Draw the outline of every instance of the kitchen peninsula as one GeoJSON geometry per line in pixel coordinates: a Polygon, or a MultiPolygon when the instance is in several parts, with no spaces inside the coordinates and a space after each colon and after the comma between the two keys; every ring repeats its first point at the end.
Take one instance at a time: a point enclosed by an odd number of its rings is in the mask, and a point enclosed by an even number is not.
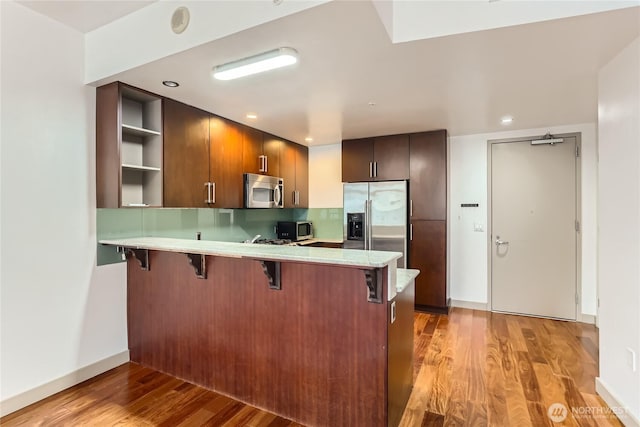
{"type": "Polygon", "coordinates": [[[178,377],[309,426],[397,426],[413,385],[413,324],[414,280],[419,272],[395,268],[399,253],[288,246],[275,246],[209,241],[147,237],[99,241],[120,248],[128,257],[128,325],[130,357],[132,361],[178,377]]]}

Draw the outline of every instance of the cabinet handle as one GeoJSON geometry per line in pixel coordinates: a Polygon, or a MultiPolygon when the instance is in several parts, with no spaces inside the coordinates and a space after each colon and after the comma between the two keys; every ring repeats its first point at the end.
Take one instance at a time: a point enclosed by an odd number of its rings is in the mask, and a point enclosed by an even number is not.
{"type": "Polygon", "coordinates": [[[211,196],[210,198],[211,202],[209,203],[215,204],[216,202],[216,187],[214,182],[211,182],[210,184],[211,192],[211,196]]]}
{"type": "Polygon", "coordinates": [[[207,191],[207,197],[204,203],[211,203],[211,187],[209,182],[205,182],[204,185],[206,187],[207,191]]]}
{"type": "Polygon", "coordinates": [[[410,199],[410,217],[414,216],[413,215],[413,201],[414,200],[410,199]]]}
{"type": "Polygon", "coordinates": [[[410,224],[410,239],[412,242],[413,238],[413,224],[410,224]]]}
{"type": "Polygon", "coordinates": [[[373,178],[373,162],[369,162],[369,174],[370,178],[373,178]]]}
{"type": "Polygon", "coordinates": [[[377,169],[377,161],[375,162],[373,162],[373,166],[374,170],[373,177],[376,178],[378,174],[377,169]]]}
{"type": "Polygon", "coordinates": [[[292,204],[295,205],[296,205],[296,191],[294,191],[296,190],[292,191],[292,204]]]}
{"type": "Polygon", "coordinates": [[[264,158],[264,172],[267,173],[268,173],[268,156],[265,155],[264,158]]]}
{"type": "Polygon", "coordinates": [[[259,172],[265,172],[265,164],[264,157],[265,156],[261,155],[259,157],[259,172]]]}
{"type": "Polygon", "coordinates": [[[297,190],[294,192],[295,196],[295,204],[297,207],[300,203],[300,194],[298,190],[297,190]]]}

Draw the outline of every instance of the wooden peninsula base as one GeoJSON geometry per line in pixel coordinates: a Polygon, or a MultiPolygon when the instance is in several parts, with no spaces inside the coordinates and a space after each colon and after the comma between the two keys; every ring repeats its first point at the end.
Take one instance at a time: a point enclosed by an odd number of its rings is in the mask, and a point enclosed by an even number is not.
{"type": "Polygon", "coordinates": [[[262,262],[256,259],[206,255],[195,259],[182,253],[145,249],[144,258],[128,256],[128,329],[131,360],[285,417],[307,426],[397,426],[412,388],[413,342],[413,285],[387,302],[387,266],[374,269],[382,283],[381,303],[370,302],[364,268],[307,262],[278,261],[280,289],[270,288],[269,276],[262,262]],[[196,273],[203,269],[205,278],[199,278],[196,273]],[[141,269],[141,260],[146,262],[148,270],[141,269]]]}

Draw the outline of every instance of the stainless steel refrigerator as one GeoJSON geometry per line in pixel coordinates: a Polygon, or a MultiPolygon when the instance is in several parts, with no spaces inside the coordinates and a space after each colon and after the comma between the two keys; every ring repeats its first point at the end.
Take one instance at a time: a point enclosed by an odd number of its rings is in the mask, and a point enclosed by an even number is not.
{"type": "Polygon", "coordinates": [[[407,208],[407,181],[383,181],[367,183],[350,183],[344,184],[344,207],[343,236],[345,249],[355,249],[389,251],[401,252],[403,256],[398,261],[398,268],[406,268],[408,215],[407,208]]]}

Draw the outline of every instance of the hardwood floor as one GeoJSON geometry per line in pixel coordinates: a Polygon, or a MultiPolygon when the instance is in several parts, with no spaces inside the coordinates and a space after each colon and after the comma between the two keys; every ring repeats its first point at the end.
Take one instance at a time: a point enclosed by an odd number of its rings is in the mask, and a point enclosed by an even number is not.
{"type": "MultiPolygon", "coordinates": [[[[415,313],[415,331],[414,388],[400,425],[404,427],[443,426],[621,426],[618,420],[610,415],[594,412],[593,408],[607,407],[596,394],[594,382],[598,372],[597,328],[589,325],[453,308],[449,316],[415,313]],[[548,415],[548,408],[555,403],[563,404],[566,412],[555,412],[557,416],[567,415],[563,422],[553,424],[548,415]]],[[[150,369],[129,362],[108,372],[0,419],[0,426],[243,426],[249,427],[278,426],[301,426],[296,423],[150,369]]]]}

